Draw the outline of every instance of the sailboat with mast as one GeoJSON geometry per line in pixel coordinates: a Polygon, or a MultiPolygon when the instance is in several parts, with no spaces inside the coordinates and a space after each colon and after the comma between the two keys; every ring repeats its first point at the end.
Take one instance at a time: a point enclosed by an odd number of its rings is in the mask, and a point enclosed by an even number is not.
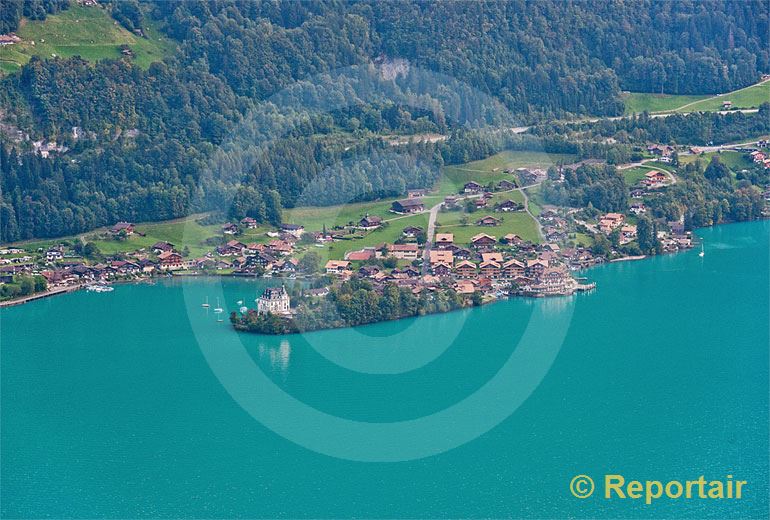
{"type": "Polygon", "coordinates": [[[204,303],[202,305],[203,308],[209,308],[210,306],[208,302],[208,298],[206,295],[204,303]]]}
{"type": "Polygon", "coordinates": [[[223,312],[223,308],[220,306],[220,302],[218,296],[217,298],[217,305],[214,310],[214,312],[218,314],[223,312]]]}
{"type": "Polygon", "coordinates": [[[705,256],[705,252],[703,243],[700,245],[702,246],[701,251],[699,254],[699,257],[703,257],[705,256]]]}

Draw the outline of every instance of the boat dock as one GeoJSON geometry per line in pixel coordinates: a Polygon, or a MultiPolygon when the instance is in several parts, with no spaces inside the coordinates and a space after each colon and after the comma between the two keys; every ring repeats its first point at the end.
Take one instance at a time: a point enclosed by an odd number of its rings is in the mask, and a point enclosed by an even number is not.
{"type": "Polygon", "coordinates": [[[81,285],[76,285],[74,286],[70,286],[62,287],[43,292],[37,293],[24,297],[6,301],[0,302],[0,308],[20,305],[32,301],[56,295],[72,292],[81,289],[81,285]]]}

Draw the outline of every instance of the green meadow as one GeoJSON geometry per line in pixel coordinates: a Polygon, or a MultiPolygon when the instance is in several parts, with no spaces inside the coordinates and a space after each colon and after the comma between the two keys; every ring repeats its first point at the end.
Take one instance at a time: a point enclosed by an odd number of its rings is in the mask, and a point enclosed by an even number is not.
{"type": "Polygon", "coordinates": [[[710,95],[678,95],[664,94],[642,93],[623,93],[623,99],[625,106],[625,114],[630,115],[635,113],[650,112],[662,112],[673,111],[686,104],[710,98],[710,95]]]}
{"type": "Polygon", "coordinates": [[[46,58],[79,56],[89,61],[121,57],[120,45],[127,45],[134,53],[133,62],[144,68],[170,54],[174,51],[176,45],[173,40],[161,34],[157,27],[151,23],[147,24],[145,38],[135,35],[118,24],[105,8],[76,6],[73,2],[69,9],[55,15],[50,15],[43,21],[32,21],[24,19],[16,34],[23,39],[23,43],[0,47],[0,66],[3,72],[13,72],[29,61],[32,56],[38,56],[46,58]]]}
{"type": "Polygon", "coordinates": [[[756,108],[764,102],[770,102],[770,80],[718,96],[710,95],[681,95],[642,93],[624,93],[623,98],[625,105],[625,115],[647,111],[651,113],[658,112],[676,112],[717,111],[722,110],[722,104],[726,101],[731,101],[735,109],[747,109],[756,108]]]}

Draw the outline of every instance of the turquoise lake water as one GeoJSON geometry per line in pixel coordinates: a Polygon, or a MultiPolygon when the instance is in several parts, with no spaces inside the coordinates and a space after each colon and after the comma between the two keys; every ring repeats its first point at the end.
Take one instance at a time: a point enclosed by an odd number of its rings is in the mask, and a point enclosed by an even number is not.
{"type": "Polygon", "coordinates": [[[696,251],[599,267],[586,274],[599,285],[593,294],[545,300],[514,299],[475,309],[350,329],[281,337],[239,334],[200,305],[206,295],[214,308],[217,296],[229,312],[243,299],[249,306],[266,281],[197,279],[117,286],[111,294],[74,293],[0,311],[1,436],[0,513],[3,517],[433,517],[767,518],[768,510],[770,287],[770,221],[701,229],[707,255],[701,259],[696,251]],[[649,506],[640,501],[572,497],[568,485],[574,475],[586,474],[599,481],[606,472],[641,480],[724,479],[727,474],[748,482],[741,501],[659,500],[649,506]]]}

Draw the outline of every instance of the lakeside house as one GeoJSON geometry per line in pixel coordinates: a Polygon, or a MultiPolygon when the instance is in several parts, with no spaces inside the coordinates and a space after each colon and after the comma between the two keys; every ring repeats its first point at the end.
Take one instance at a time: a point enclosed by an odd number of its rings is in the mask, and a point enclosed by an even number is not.
{"type": "Polygon", "coordinates": [[[176,252],[170,251],[166,251],[157,256],[160,263],[160,268],[164,270],[177,270],[183,268],[182,256],[176,252]]]}

